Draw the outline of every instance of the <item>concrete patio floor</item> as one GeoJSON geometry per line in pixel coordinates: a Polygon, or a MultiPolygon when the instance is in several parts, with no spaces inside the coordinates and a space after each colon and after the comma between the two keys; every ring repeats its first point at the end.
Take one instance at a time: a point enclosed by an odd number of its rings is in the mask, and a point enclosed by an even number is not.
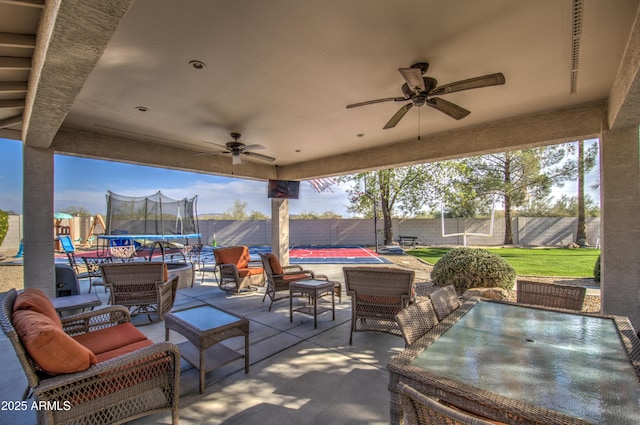
{"type": "MultiPolygon", "coordinates": [[[[212,275],[208,275],[201,286],[199,278],[194,287],[179,290],[174,307],[178,310],[202,304],[209,304],[246,317],[250,320],[250,373],[244,373],[244,360],[240,359],[207,373],[205,393],[199,394],[199,372],[182,359],[180,383],[180,424],[258,424],[262,425],[292,423],[319,424],[389,424],[389,403],[387,362],[403,350],[404,343],[401,338],[386,334],[362,332],[354,335],[353,345],[349,346],[350,300],[343,291],[342,303],[336,304],[336,320],[332,321],[330,312],[318,315],[318,329],[313,328],[313,317],[295,313],[293,323],[289,319],[289,303],[285,299],[273,304],[272,312],[268,311],[268,299],[263,303],[264,287],[253,293],[230,295],[219,289],[212,275]]],[[[27,380],[9,342],[3,334],[0,338],[0,359],[4,372],[0,387],[0,401],[20,400],[27,380]]],[[[35,412],[0,411],[0,423],[35,424],[35,412]]],[[[340,282],[344,282],[342,265],[315,265],[306,267],[340,282]]],[[[164,322],[138,326],[151,339],[159,343],[165,339],[164,322]]],[[[169,413],[150,416],[131,422],[135,424],[167,424],[172,421],[169,413]]],[[[244,339],[240,337],[222,342],[228,347],[240,352],[244,352],[244,339]]],[[[170,340],[177,343],[186,339],[171,331],[170,340]]],[[[101,287],[97,291],[106,305],[106,295],[101,287]]],[[[89,284],[81,282],[85,294],[89,284]]]]}

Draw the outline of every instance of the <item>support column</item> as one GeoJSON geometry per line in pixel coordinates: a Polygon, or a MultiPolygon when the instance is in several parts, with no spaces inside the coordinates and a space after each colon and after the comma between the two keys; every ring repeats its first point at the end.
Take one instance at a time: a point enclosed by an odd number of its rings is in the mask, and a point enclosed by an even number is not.
{"type": "Polygon", "coordinates": [[[53,149],[42,149],[23,146],[23,208],[24,280],[24,288],[40,288],[49,296],[55,296],[54,236],[53,213],[54,183],[54,154],[53,149]]]}
{"type": "Polygon", "coordinates": [[[271,200],[271,247],[272,251],[278,258],[282,265],[289,265],[289,210],[288,205],[289,201],[286,199],[279,199],[275,198],[271,200]]]}
{"type": "Polygon", "coordinates": [[[601,281],[602,311],[606,314],[628,316],[634,327],[640,330],[640,244],[640,151],[638,126],[623,129],[603,132],[600,144],[601,214],[601,240],[602,244],[601,265],[601,281]]]}

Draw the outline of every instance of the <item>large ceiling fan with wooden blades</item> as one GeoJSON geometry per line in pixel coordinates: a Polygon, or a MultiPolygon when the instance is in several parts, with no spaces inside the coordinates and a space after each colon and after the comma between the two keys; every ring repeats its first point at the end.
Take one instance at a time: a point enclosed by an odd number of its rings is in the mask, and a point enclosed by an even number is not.
{"type": "Polygon", "coordinates": [[[345,107],[350,108],[358,107],[372,104],[392,101],[397,102],[409,102],[400,108],[382,128],[387,129],[395,127],[410,109],[414,107],[421,107],[426,105],[442,112],[457,120],[466,117],[470,112],[462,107],[436,96],[444,95],[460,91],[504,84],[506,79],[502,73],[491,74],[459,81],[439,86],[436,79],[424,76],[429,66],[427,62],[419,62],[408,68],[398,68],[405,82],[402,86],[403,97],[391,97],[350,104],[345,107]]]}
{"type": "Polygon", "coordinates": [[[226,145],[213,144],[223,149],[223,151],[207,152],[195,154],[199,156],[222,155],[231,154],[232,160],[232,164],[235,165],[241,164],[243,155],[248,157],[251,159],[255,159],[270,162],[277,160],[272,157],[254,152],[256,150],[261,150],[266,148],[259,144],[246,145],[239,141],[241,134],[233,132],[230,135],[234,141],[227,142],[226,145]]]}

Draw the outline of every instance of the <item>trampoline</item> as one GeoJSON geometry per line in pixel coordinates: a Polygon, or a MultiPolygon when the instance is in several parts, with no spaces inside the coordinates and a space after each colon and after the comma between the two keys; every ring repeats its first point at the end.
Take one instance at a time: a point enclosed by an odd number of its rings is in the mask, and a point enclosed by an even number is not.
{"type": "Polygon", "coordinates": [[[133,245],[138,249],[156,241],[161,241],[186,244],[200,243],[201,237],[199,230],[196,207],[197,203],[197,197],[175,200],[164,195],[159,191],[154,194],[142,197],[135,197],[119,195],[107,190],[106,198],[107,204],[107,213],[105,234],[97,237],[101,242],[103,253],[107,247],[133,245]]]}

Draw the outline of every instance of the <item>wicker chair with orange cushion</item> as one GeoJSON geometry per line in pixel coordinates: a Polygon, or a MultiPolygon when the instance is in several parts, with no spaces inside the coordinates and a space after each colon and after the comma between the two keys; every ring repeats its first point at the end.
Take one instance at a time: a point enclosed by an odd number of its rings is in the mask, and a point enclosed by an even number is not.
{"type": "Polygon", "coordinates": [[[98,310],[60,318],[46,295],[39,289],[31,288],[18,293],[14,288],[5,294],[0,311],[0,325],[13,347],[27,378],[28,386],[24,400],[31,391],[36,402],[59,407],[55,409],[38,409],[36,421],[40,424],[100,424],[123,423],[147,415],[163,411],[172,411],[172,424],[178,424],[180,357],[178,346],[168,342],[154,343],[131,324],[128,310],[121,306],[109,306],[98,310]]]}
{"type": "MultiPolygon", "coordinates": [[[[310,270],[304,270],[300,265],[292,265],[282,266],[279,261],[276,255],[272,253],[261,254],[260,255],[266,279],[267,288],[263,299],[263,303],[268,295],[271,300],[269,307],[270,312],[274,302],[283,299],[289,299],[289,285],[291,282],[309,279],[328,280],[328,276],[316,274],[310,270]],[[286,292],[286,295],[277,296],[277,292],[286,292]]],[[[339,284],[336,285],[336,293],[340,298],[341,294],[339,284]]]]}
{"type": "Polygon", "coordinates": [[[232,247],[219,248],[214,250],[214,255],[218,269],[220,274],[219,285],[221,289],[232,292],[239,292],[244,289],[255,285],[264,286],[263,268],[260,265],[260,261],[251,261],[248,246],[230,246],[232,247]]]}

